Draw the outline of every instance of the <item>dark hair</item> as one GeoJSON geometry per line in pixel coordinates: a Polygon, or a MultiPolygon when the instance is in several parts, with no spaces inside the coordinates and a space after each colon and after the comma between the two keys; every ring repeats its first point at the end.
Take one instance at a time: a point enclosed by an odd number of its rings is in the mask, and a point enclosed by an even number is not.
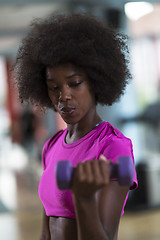
{"type": "Polygon", "coordinates": [[[20,47],[18,51],[15,67],[15,76],[21,101],[30,101],[34,104],[44,107],[54,108],[50,99],[49,99],[46,82],[46,67],[54,66],[63,63],[71,63],[83,69],[87,76],[91,87],[94,91],[97,103],[109,105],[118,100],[120,96],[124,93],[125,87],[131,77],[128,67],[128,58],[127,37],[121,33],[116,33],[107,27],[100,21],[86,14],[72,14],[68,15],[57,14],[42,20],[38,19],[33,21],[31,25],[31,29],[27,36],[23,39],[20,47]]]}

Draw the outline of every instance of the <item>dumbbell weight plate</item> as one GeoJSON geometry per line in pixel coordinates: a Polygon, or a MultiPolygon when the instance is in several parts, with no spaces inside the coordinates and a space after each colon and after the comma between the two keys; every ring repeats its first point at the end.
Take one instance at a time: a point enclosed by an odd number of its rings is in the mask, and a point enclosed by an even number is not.
{"type": "Polygon", "coordinates": [[[120,185],[127,185],[131,186],[133,182],[133,162],[131,157],[127,156],[121,156],[123,157],[119,157],[117,161],[118,171],[118,180],[120,185]]]}
{"type": "Polygon", "coordinates": [[[70,189],[71,188],[73,172],[74,172],[74,169],[69,161],[64,161],[66,160],[62,161],[61,161],[57,163],[55,173],[56,171],[56,181],[59,189],[63,190],[67,189],[70,189]]]}

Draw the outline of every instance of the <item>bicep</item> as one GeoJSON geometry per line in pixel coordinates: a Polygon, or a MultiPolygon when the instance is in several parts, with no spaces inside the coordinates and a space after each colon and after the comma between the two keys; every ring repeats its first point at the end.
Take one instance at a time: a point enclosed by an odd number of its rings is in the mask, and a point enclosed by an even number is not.
{"type": "Polygon", "coordinates": [[[115,237],[118,229],[121,213],[124,203],[125,199],[129,189],[129,186],[120,186],[117,181],[111,181],[110,184],[98,191],[96,197],[99,214],[101,223],[102,223],[103,227],[106,232],[111,238],[112,240],[115,237]]]}

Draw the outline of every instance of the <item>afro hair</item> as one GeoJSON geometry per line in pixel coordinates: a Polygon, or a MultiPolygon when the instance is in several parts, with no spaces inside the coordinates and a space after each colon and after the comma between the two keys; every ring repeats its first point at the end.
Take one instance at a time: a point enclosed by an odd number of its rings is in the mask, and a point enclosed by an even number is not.
{"type": "Polygon", "coordinates": [[[81,68],[85,73],[91,87],[95,94],[96,102],[105,105],[111,105],[120,98],[124,91],[128,81],[131,77],[128,67],[129,62],[128,57],[127,36],[121,33],[117,33],[113,30],[104,25],[101,21],[92,16],[84,14],[57,14],[44,19],[37,19],[32,22],[30,31],[24,39],[23,39],[18,51],[14,69],[16,81],[18,87],[20,102],[26,101],[31,102],[43,108],[54,108],[48,94],[46,82],[46,68],[55,66],[64,63],[71,63],[76,66],[81,68]]]}

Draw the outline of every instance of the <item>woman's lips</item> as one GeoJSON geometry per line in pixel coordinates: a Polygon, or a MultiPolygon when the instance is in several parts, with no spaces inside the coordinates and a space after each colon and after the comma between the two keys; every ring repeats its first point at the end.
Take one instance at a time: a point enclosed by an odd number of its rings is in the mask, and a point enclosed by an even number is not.
{"type": "Polygon", "coordinates": [[[69,115],[72,114],[75,110],[75,108],[71,107],[64,107],[60,109],[60,112],[65,115],[69,115]]]}

